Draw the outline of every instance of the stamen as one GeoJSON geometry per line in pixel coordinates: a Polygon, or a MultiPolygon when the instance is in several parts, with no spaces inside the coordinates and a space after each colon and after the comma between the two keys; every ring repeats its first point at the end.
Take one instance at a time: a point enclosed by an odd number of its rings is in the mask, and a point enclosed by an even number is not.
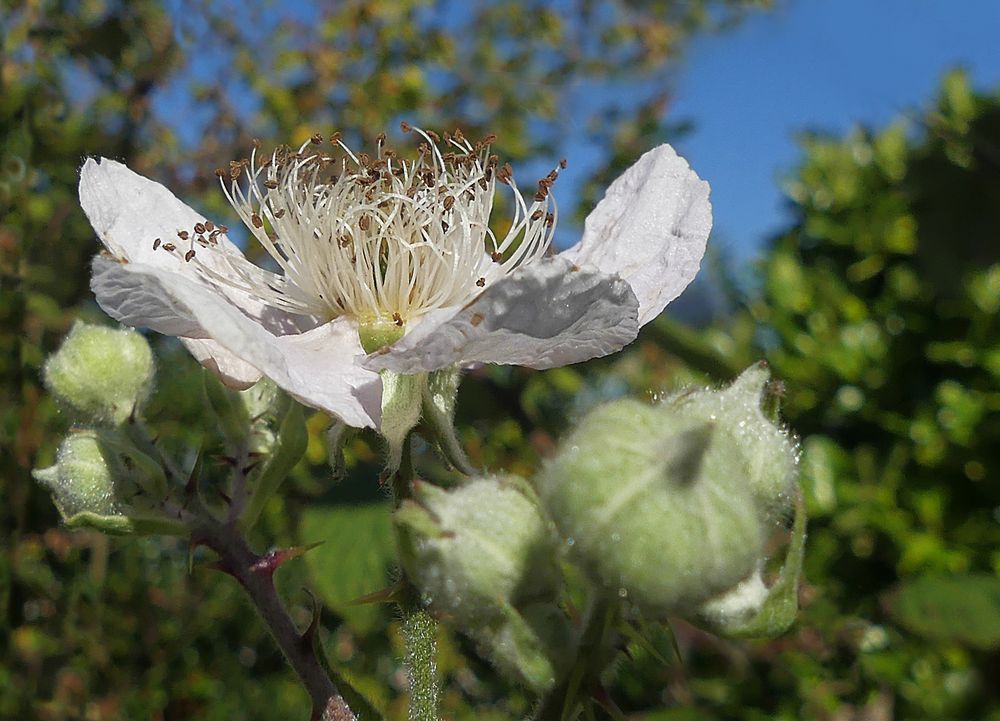
{"type": "MultiPolygon", "coordinates": [[[[443,136],[449,152],[441,153],[438,134],[401,123],[403,133],[415,132],[421,138],[416,159],[406,160],[385,147],[385,134],[377,135],[375,157],[351,151],[337,132],[328,137],[337,156],[321,148],[324,137],[316,133],[296,150],[283,145],[261,159],[260,144],[255,142],[249,159],[230,162],[229,171],[217,171],[224,193],[249,230],[281,270],[280,275],[246,263],[241,255],[218,244],[217,237],[228,229],[206,221],[196,224],[191,248],[182,256],[211,282],[243,290],[267,304],[290,312],[329,318],[348,314],[365,323],[382,318],[400,327],[431,309],[467,304],[486,287],[520,266],[543,258],[551,244],[557,209],[549,191],[565,161],[540,181],[532,203],[528,206],[515,184],[511,167],[489,152],[495,137],[491,133],[473,145],[460,130],[443,136]],[[505,236],[498,238],[489,225],[498,181],[513,188],[513,216],[505,236]],[[228,262],[205,264],[193,249],[194,243],[228,262]]],[[[177,236],[186,241],[192,235],[182,230],[177,236]]],[[[174,244],[163,244],[162,249],[173,252],[174,244]]]]}

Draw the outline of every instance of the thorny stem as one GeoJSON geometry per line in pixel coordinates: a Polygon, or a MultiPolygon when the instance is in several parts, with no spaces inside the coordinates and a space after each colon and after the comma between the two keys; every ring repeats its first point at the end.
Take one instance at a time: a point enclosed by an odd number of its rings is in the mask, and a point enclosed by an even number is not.
{"type": "Polygon", "coordinates": [[[272,568],[260,565],[262,557],[253,552],[233,525],[210,522],[202,525],[194,531],[193,540],[209,547],[220,556],[219,567],[234,577],[244,589],[274,638],[306,689],[313,703],[313,721],[358,721],[356,716],[338,690],[318,657],[312,627],[301,635],[288,613],[273,583],[272,568]]]}
{"type": "MultiPolygon", "coordinates": [[[[406,649],[404,661],[409,679],[409,721],[438,721],[438,710],[440,698],[440,685],[437,673],[436,655],[437,645],[437,622],[422,606],[416,590],[407,582],[404,575],[402,580],[405,590],[398,603],[402,618],[402,631],[406,649]]],[[[393,476],[392,485],[396,505],[412,494],[412,483],[415,475],[413,466],[411,436],[407,436],[404,442],[402,460],[399,470],[393,476]]]]}

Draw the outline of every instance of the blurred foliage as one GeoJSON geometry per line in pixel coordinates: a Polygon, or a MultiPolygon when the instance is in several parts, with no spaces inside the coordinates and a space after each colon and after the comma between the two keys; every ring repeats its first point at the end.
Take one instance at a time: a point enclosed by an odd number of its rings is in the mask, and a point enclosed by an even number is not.
{"type": "MultiPolygon", "coordinates": [[[[88,300],[86,264],[97,243],[76,202],[76,168],[88,153],[122,158],[213,212],[223,208],[210,169],[243,152],[253,134],[279,142],[335,127],[375,133],[405,117],[427,126],[493,130],[507,156],[551,163],[569,137],[604,149],[586,196],[591,197],[626,163],[670,132],[665,78],[690,34],[736,20],[753,2],[421,2],[414,0],[250,7],[219,1],[173,11],[143,0],[0,0],[0,544],[0,719],[228,719],[306,718],[306,697],[232,581],[201,566],[187,571],[186,549],[172,542],[123,540],[60,530],[55,509],[26,471],[49,462],[66,420],[40,390],[37,370],[76,316],[101,317],[88,300]],[[621,92],[652,77],[656,92],[621,92]]],[[[877,133],[858,131],[845,138],[804,137],[802,162],[787,185],[794,222],[777,238],[758,270],[759,288],[748,298],[732,289],[733,311],[709,329],[693,330],[663,316],[625,354],[543,374],[506,367],[472,372],[460,391],[458,421],[474,463],[529,475],[576,414],[604,399],[723,379],[763,356],[785,383],[784,415],[802,439],[804,480],[811,518],[799,623],[785,638],[770,643],[727,643],[688,625],[649,631],[647,643],[633,641],[610,686],[628,716],[649,721],[956,719],[1000,720],[997,578],[1000,573],[1000,332],[1000,97],[975,94],[962,74],[947,76],[934,107],[877,133]]],[[[368,527],[337,523],[350,505],[378,503],[377,458],[367,433],[347,443],[348,477],[331,487],[322,444],[327,420],[318,413],[309,420],[310,448],[290,487],[264,510],[257,546],[326,540],[323,559],[289,564],[278,577],[303,627],[311,616],[307,582],[325,603],[323,639],[332,665],[391,719],[405,717],[398,628],[387,605],[345,611],[344,601],[390,584],[385,548],[368,527]],[[336,589],[323,570],[356,553],[336,589]]],[[[188,462],[218,441],[200,432],[206,412],[194,362],[173,342],[160,343],[159,389],[148,407],[166,444],[188,462]]],[[[446,676],[445,712],[451,719],[512,719],[529,710],[529,699],[505,684],[459,640],[442,637],[441,667],[446,676]]],[[[447,471],[429,458],[421,472],[442,479],[447,471]]]]}

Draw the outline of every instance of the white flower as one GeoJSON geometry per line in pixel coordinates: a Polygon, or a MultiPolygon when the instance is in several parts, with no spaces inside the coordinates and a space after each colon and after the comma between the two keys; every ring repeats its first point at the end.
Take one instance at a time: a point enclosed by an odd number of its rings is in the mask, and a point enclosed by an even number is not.
{"type": "Polygon", "coordinates": [[[478,362],[550,368],[605,355],[626,346],[696,275],[712,222],[707,186],[667,144],[648,152],[614,182],[587,220],[581,241],[555,256],[550,249],[556,214],[549,191],[559,169],[542,179],[530,205],[520,196],[507,165],[500,167],[486,140],[473,144],[456,132],[442,153],[437,136],[417,130],[423,137],[418,160],[401,160],[379,140],[377,157],[353,154],[336,136],[330,140],[341,156],[319,149],[320,137],[295,150],[286,148],[231,164],[229,172],[217,171],[227,197],[279,272],[253,265],[226,236],[227,227],[214,224],[159,185],[110,160],[87,160],[81,171],[80,203],[108,252],[94,259],[92,286],[100,306],[120,322],[178,336],[197,359],[231,385],[245,388],[264,374],[306,404],[331,412],[352,426],[379,426],[382,369],[410,374],[478,362]],[[498,238],[489,225],[497,180],[513,186],[514,210],[508,233],[498,238]]]}

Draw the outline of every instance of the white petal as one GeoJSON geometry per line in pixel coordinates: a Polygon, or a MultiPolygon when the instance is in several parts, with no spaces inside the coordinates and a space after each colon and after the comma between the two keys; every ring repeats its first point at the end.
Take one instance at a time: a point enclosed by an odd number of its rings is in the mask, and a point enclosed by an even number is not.
{"type": "Polygon", "coordinates": [[[618,350],[636,338],[638,303],[628,284],[619,277],[576,266],[557,256],[524,266],[498,281],[465,307],[439,309],[425,315],[418,325],[393,345],[370,356],[364,363],[365,367],[407,373],[436,370],[459,363],[486,363],[513,364],[542,369],[561,366],[605,355],[618,350]]]}
{"type": "Polygon", "coordinates": [[[349,425],[357,427],[377,427],[380,415],[381,382],[378,375],[359,366],[354,360],[363,355],[354,322],[344,317],[300,334],[276,336],[213,290],[177,273],[141,263],[121,263],[100,255],[94,262],[91,286],[101,307],[112,317],[128,325],[143,327],[170,334],[182,327],[188,336],[212,339],[222,348],[257,369],[302,402],[335,415],[349,425]]]}
{"type": "Polygon", "coordinates": [[[250,387],[262,377],[262,373],[256,368],[231,353],[214,341],[205,339],[185,338],[180,338],[181,341],[195,359],[220,379],[226,386],[239,390],[243,390],[250,387]]]}
{"type": "MultiPolygon", "coordinates": [[[[134,172],[124,165],[113,160],[88,158],[81,169],[79,189],[80,204],[101,241],[115,257],[180,273],[198,283],[214,288],[249,315],[257,319],[276,334],[296,333],[316,323],[302,327],[302,319],[268,307],[249,295],[232,288],[219,288],[207,282],[196,270],[199,263],[223,273],[232,272],[228,267],[235,263],[249,263],[225,234],[216,235],[216,248],[198,249],[197,263],[188,263],[161,249],[154,252],[153,241],[157,238],[184,248],[184,242],[176,235],[179,230],[191,231],[195,225],[207,221],[204,216],[182,202],[165,187],[134,172]]],[[[182,340],[195,358],[229,385],[240,387],[252,384],[260,377],[259,371],[218,345],[209,341],[198,342],[189,337],[182,340]]],[[[197,336],[203,333],[175,332],[162,323],[158,326],[166,335],[197,336]]]]}
{"type": "Polygon", "coordinates": [[[697,274],[712,224],[709,187],[669,145],[662,145],[645,154],[609,186],[605,196],[587,218],[582,240],[560,255],[580,265],[591,265],[607,273],[616,273],[629,282],[639,301],[639,325],[644,325],[658,315],[668,303],[678,296],[697,274]]]}
{"type": "MultiPolygon", "coordinates": [[[[177,272],[201,284],[217,287],[198,273],[199,263],[224,275],[233,275],[232,265],[253,266],[225,234],[216,235],[217,246],[202,248],[194,244],[197,262],[188,262],[162,249],[153,250],[154,239],[160,238],[163,244],[172,243],[182,250],[193,242],[181,240],[177,234],[181,230],[191,232],[195,225],[207,221],[203,215],[186,205],[162,185],[134,172],[121,163],[103,157],[99,162],[89,157],[81,168],[79,190],[81,206],[101,241],[115,257],[177,272]]],[[[234,288],[217,288],[249,315],[259,319],[281,313],[263,304],[256,298],[234,288]]]]}

